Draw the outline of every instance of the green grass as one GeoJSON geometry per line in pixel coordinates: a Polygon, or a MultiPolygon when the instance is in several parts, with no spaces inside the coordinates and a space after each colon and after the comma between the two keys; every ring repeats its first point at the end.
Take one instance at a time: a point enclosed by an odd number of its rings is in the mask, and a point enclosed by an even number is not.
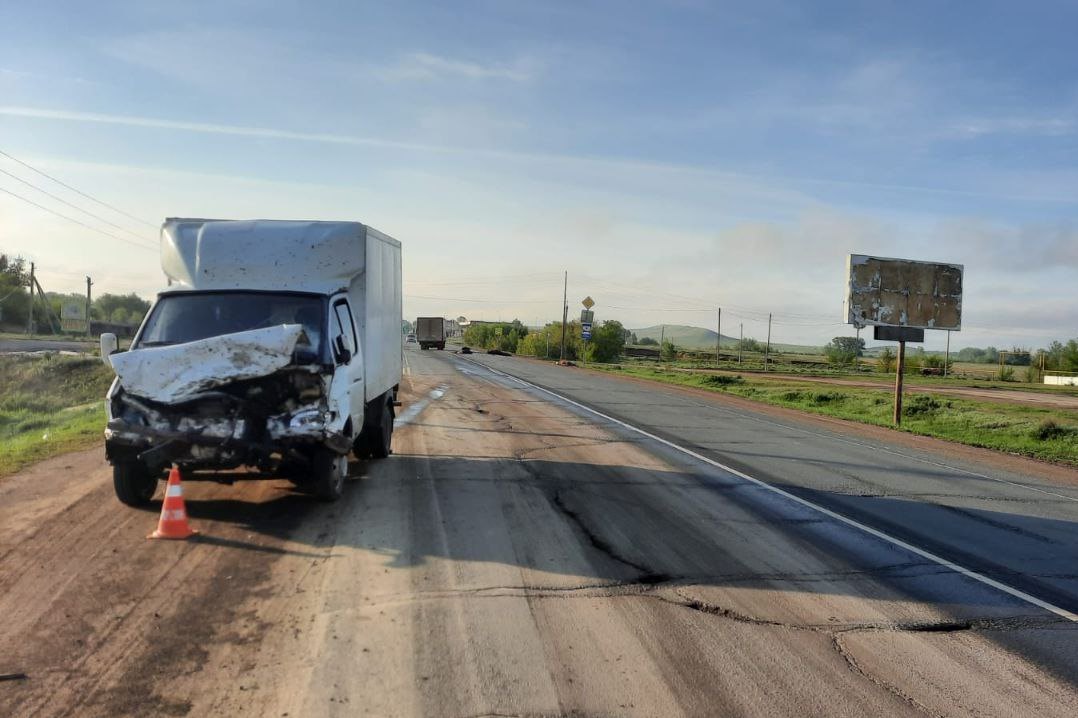
{"type": "Polygon", "coordinates": [[[61,453],[86,447],[101,441],[105,422],[104,395],[114,374],[97,359],[54,355],[28,356],[0,356],[0,476],[10,474],[29,464],[61,453]]]}
{"type": "MultiPolygon", "coordinates": [[[[1078,412],[1001,402],[973,400],[945,395],[918,393],[904,397],[903,431],[1074,466],[1078,466],[1078,412]]],[[[595,365],[597,369],[674,384],[701,388],[765,403],[883,427],[892,427],[893,399],[891,395],[875,389],[839,386],[808,386],[802,382],[739,376],[680,372],[657,367],[626,365],[595,365]]]]}

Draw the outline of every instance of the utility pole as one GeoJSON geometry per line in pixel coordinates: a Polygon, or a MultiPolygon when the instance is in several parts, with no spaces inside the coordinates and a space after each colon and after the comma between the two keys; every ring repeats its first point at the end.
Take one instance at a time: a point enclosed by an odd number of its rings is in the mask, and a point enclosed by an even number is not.
{"type": "Polygon", "coordinates": [[[566,337],[567,311],[568,310],[567,299],[567,269],[565,273],[563,293],[563,315],[561,339],[560,361],[565,361],[566,337]]]}
{"type": "Polygon", "coordinates": [[[902,404],[903,380],[905,361],[905,341],[899,341],[898,355],[897,360],[897,371],[895,389],[894,415],[893,419],[896,426],[899,426],[901,422],[902,404]]]}
{"type": "Polygon", "coordinates": [[[716,352],[716,363],[718,367],[720,360],[721,338],[721,306],[717,311],[717,329],[716,352]]]}
{"type": "Polygon", "coordinates": [[[767,341],[765,349],[764,366],[765,373],[768,369],[768,365],[770,346],[771,333],[772,315],[773,314],[769,313],[767,339],[767,341]]]}
{"type": "Polygon", "coordinates": [[[90,313],[92,300],[91,293],[91,288],[93,283],[90,277],[86,276],[86,304],[85,308],[86,318],[86,332],[88,337],[91,337],[90,318],[90,313]]]}
{"type": "Polygon", "coordinates": [[[949,329],[946,334],[946,345],[945,360],[943,370],[943,376],[946,378],[948,375],[949,355],[949,351],[951,332],[949,329]]]}
{"type": "Polygon", "coordinates": [[[26,334],[28,335],[32,334],[33,328],[34,293],[35,291],[35,265],[32,261],[30,265],[29,286],[30,298],[28,309],[27,325],[26,334]]]}
{"type": "Polygon", "coordinates": [[[660,345],[660,363],[662,360],[662,353],[665,341],[664,339],[665,331],[665,324],[661,324],[660,345]]]}
{"type": "Polygon", "coordinates": [[[739,366],[742,362],[743,340],[743,323],[739,323],[739,333],[738,356],[738,360],[739,366]]]}

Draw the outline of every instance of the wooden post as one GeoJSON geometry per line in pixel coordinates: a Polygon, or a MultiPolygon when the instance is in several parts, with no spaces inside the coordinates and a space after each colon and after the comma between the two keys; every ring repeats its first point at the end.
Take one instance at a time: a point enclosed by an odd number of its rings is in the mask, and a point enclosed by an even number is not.
{"type": "Polygon", "coordinates": [[[35,296],[35,262],[30,262],[29,289],[29,301],[27,323],[26,334],[31,335],[34,329],[33,324],[33,319],[35,296]]]}
{"type": "Polygon", "coordinates": [[[720,360],[721,336],[721,307],[717,311],[717,330],[716,353],[716,364],[718,368],[720,360]]]}
{"type": "Polygon", "coordinates": [[[565,275],[563,294],[563,315],[561,339],[560,361],[565,361],[566,343],[566,336],[567,314],[568,309],[567,300],[567,269],[565,275]]]}
{"type": "Polygon", "coordinates": [[[87,337],[91,337],[90,317],[92,301],[91,292],[91,288],[93,283],[90,277],[86,276],[86,304],[85,308],[86,322],[86,331],[87,337]]]}
{"type": "Polygon", "coordinates": [[[764,372],[768,371],[768,364],[770,349],[771,331],[772,315],[773,314],[769,313],[768,323],[767,342],[765,347],[764,364],[764,372]]]}
{"type": "Polygon", "coordinates": [[[905,362],[905,342],[900,340],[898,349],[896,383],[895,388],[894,417],[894,424],[898,427],[901,423],[903,383],[903,378],[905,362]]]}

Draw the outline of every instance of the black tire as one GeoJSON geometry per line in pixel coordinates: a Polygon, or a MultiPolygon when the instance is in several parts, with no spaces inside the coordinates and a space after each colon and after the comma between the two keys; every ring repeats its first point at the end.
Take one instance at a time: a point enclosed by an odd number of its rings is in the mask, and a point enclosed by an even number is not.
{"type": "Polygon", "coordinates": [[[371,457],[377,459],[387,458],[392,453],[391,446],[394,418],[394,411],[391,401],[385,401],[378,424],[368,427],[367,432],[368,436],[367,441],[368,449],[371,457]]]}
{"type": "Polygon", "coordinates": [[[347,457],[326,448],[321,448],[315,452],[311,467],[311,477],[310,488],[319,499],[329,502],[334,502],[341,498],[347,473],[347,457]]]}
{"type": "Polygon", "coordinates": [[[371,451],[367,434],[364,430],[354,440],[352,450],[354,455],[357,460],[366,460],[371,458],[371,451]]]}
{"type": "Polygon", "coordinates": [[[123,504],[134,507],[143,507],[148,505],[156,490],[159,478],[143,464],[135,460],[119,461],[113,465],[113,477],[115,494],[123,504]]]}

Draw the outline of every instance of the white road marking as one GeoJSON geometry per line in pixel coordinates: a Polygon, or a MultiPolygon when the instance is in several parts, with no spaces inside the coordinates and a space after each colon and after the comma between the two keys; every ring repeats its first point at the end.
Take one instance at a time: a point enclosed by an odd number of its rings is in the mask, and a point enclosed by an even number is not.
{"type": "MultiPolygon", "coordinates": [[[[1027,490],[1078,503],[1078,497],[1061,494],[1029,485],[989,476],[969,470],[909,454],[889,448],[868,444],[834,434],[826,434],[758,417],[751,416],[722,406],[720,410],[755,422],[801,432],[810,435],[826,439],[831,439],[870,450],[886,453],[970,476],[1027,490]]],[[[717,408],[709,405],[692,402],[694,405],[709,408],[717,408]]]]}
{"type": "Polygon", "coordinates": [[[479,364],[492,372],[549,395],[585,411],[726,472],[831,518],[962,575],[1025,602],[1050,612],[1072,622],[1078,623],[1078,615],[1020,590],[1010,586],[883,532],[786,491],[640,428],[594,409],[548,389],[495,369],[479,364]]]}
{"type": "Polygon", "coordinates": [[[448,386],[442,385],[430,391],[426,397],[415,402],[410,403],[405,410],[394,419],[394,430],[411,423],[431,402],[444,397],[448,386]]]}

